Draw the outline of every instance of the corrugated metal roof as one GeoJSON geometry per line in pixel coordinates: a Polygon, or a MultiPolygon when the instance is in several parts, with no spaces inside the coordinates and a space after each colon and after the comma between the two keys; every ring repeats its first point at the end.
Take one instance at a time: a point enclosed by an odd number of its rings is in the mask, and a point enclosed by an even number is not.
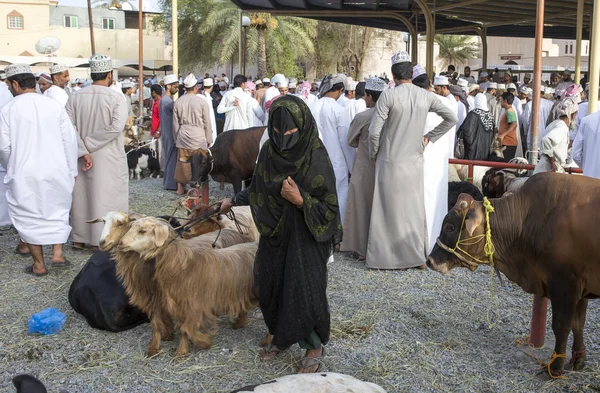
{"type": "MultiPolygon", "coordinates": [[[[412,0],[231,0],[243,10],[271,12],[280,12],[318,19],[350,24],[355,24],[394,30],[407,31],[406,27],[398,21],[383,16],[392,12],[405,16],[421,34],[425,34],[425,18],[419,6],[412,0]],[[382,16],[368,14],[361,15],[362,11],[381,12],[382,16]]],[[[536,0],[425,0],[434,18],[436,31],[451,33],[464,33],[477,26],[487,28],[487,36],[534,37],[537,6],[536,0]]],[[[577,0],[545,0],[545,19],[544,38],[575,39],[576,25],[577,0]]],[[[594,0],[585,0],[584,24],[583,35],[585,40],[589,35],[590,21],[594,0]]]]}

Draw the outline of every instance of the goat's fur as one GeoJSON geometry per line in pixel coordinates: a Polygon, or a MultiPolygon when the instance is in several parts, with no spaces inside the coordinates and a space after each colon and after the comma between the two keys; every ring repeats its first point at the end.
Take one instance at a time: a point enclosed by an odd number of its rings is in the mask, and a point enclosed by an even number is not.
{"type": "MultiPolygon", "coordinates": [[[[122,252],[137,252],[142,259],[150,260],[154,259],[156,268],[154,278],[166,312],[176,320],[181,332],[180,342],[176,355],[181,356],[189,353],[189,340],[202,349],[210,348],[217,319],[226,313],[231,318],[237,317],[235,327],[244,327],[248,311],[256,307],[256,300],[253,295],[254,273],[254,261],[257,248],[257,242],[238,244],[222,249],[214,249],[207,245],[215,234],[208,234],[189,240],[180,239],[165,221],[147,216],[132,223],[130,229],[121,240],[119,247],[122,252]]],[[[158,351],[161,337],[159,326],[151,319],[153,332],[149,352],[158,351]]]]}
{"type": "MultiPolygon", "coordinates": [[[[187,230],[183,233],[183,237],[187,239],[198,236],[203,234],[228,228],[237,231],[237,227],[235,222],[225,215],[216,215],[205,220],[195,223],[187,230]]],[[[238,223],[241,228],[243,233],[248,235],[254,241],[258,241],[260,236],[257,228],[255,224],[249,206],[233,207],[232,210],[238,223]]],[[[193,209],[189,217],[190,220],[207,215],[216,208],[206,205],[200,204],[193,209]]]]}

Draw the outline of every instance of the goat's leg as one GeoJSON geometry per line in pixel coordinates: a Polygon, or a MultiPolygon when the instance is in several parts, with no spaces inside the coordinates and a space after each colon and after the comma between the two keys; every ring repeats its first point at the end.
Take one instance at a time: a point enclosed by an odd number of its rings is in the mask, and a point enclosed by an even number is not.
{"type": "Polygon", "coordinates": [[[242,182],[241,178],[234,178],[233,180],[232,178],[232,183],[234,190],[234,195],[238,194],[242,189],[242,182]]]}
{"type": "Polygon", "coordinates": [[[141,178],[142,169],[138,166],[137,166],[135,170],[135,172],[137,180],[140,180],[141,178]]]}
{"type": "Polygon", "coordinates": [[[189,327],[189,322],[184,321],[180,327],[180,336],[179,345],[177,350],[175,354],[176,357],[180,357],[185,356],[190,353],[190,348],[189,341],[191,337],[189,327]]]}
{"type": "Polygon", "coordinates": [[[580,299],[576,307],[575,314],[573,318],[572,325],[573,337],[572,356],[569,365],[575,371],[582,370],[585,365],[586,356],[583,335],[583,329],[585,323],[588,299],[580,299]]]}
{"type": "Polygon", "coordinates": [[[160,350],[161,334],[163,330],[162,321],[160,321],[160,317],[155,316],[154,318],[151,318],[152,336],[147,352],[147,357],[151,357],[157,354],[160,350]]]}
{"type": "Polygon", "coordinates": [[[209,334],[203,333],[197,330],[194,330],[190,337],[193,343],[193,344],[201,349],[208,349],[211,347],[212,343],[212,338],[209,334]]]}
{"type": "MultiPolygon", "coordinates": [[[[553,274],[548,281],[548,291],[552,306],[552,327],[555,337],[555,345],[554,352],[558,355],[565,355],[568,337],[571,330],[572,322],[578,301],[576,297],[576,284],[575,279],[570,277],[571,276],[560,271],[560,274],[553,274]]],[[[565,361],[565,357],[555,358],[550,367],[550,371],[554,377],[562,374],[565,361]]]]}
{"type": "Polygon", "coordinates": [[[245,311],[241,311],[238,315],[238,316],[235,322],[234,323],[233,328],[236,329],[243,328],[247,322],[248,316],[247,312],[245,311]]]}
{"type": "Polygon", "coordinates": [[[162,321],[163,327],[161,336],[162,340],[167,341],[172,341],[173,339],[174,331],[175,327],[174,326],[173,321],[170,316],[166,315],[162,315],[162,321]]]}

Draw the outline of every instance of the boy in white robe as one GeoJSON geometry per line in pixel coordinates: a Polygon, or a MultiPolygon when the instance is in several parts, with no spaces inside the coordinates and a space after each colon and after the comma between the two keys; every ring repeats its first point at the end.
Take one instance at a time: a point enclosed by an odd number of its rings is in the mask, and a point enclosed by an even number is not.
{"type": "Polygon", "coordinates": [[[77,173],[77,140],[74,128],[63,106],[49,98],[36,94],[34,76],[27,64],[14,64],[7,67],[6,71],[9,87],[16,98],[2,107],[0,114],[0,162],[7,171],[4,181],[7,187],[7,198],[10,218],[23,241],[27,243],[35,264],[26,269],[27,273],[39,276],[47,274],[42,245],[53,244],[52,266],[63,267],[69,265],[63,255],[63,244],[67,241],[70,233],[69,218],[74,184],[77,173]]]}

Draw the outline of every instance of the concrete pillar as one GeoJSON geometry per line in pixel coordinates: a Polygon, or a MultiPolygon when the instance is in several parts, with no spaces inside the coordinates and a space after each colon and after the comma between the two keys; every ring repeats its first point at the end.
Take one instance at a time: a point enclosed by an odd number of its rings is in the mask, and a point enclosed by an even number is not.
{"type": "MultiPolygon", "coordinates": [[[[172,0],[172,36],[173,54],[172,58],[173,66],[173,72],[176,78],[179,79],[178,58],[178,11],[177,0],[172,0]]],[[[178,92],[173,97],[174,101],[177,98],[178,92]]]]}
{"type": "Polygon", "coordinates": [[[422,11],[426,21],[426,72],[431,78],[433,75],[433,71],[434,63],[433,59],[434,49],[434,44],[435,28],[433,18],[428,6],[424,0],[415,0],[415,1],[422,11]]]}
{"type": "Polygon", "coordinates": [[[592,17],[592,27],[590,37],[590,58],[588,70],[589,80],[589,98],[588,113],[591,114],[595,112],[597,108],[598,98],[598,91],[600,72],[600,64],[599,60],[600,52],[600,1],[594,1],[592,17]]]}
{"type": "Polygon", "coordinates": [[[574,82],[579,83],[581,76],[581,65],[582,43],[583,17],[584,15],[584,0],[578,0],[577,16],[576,45],[576,56],[575,73],[575,77],[574,82]]]}

